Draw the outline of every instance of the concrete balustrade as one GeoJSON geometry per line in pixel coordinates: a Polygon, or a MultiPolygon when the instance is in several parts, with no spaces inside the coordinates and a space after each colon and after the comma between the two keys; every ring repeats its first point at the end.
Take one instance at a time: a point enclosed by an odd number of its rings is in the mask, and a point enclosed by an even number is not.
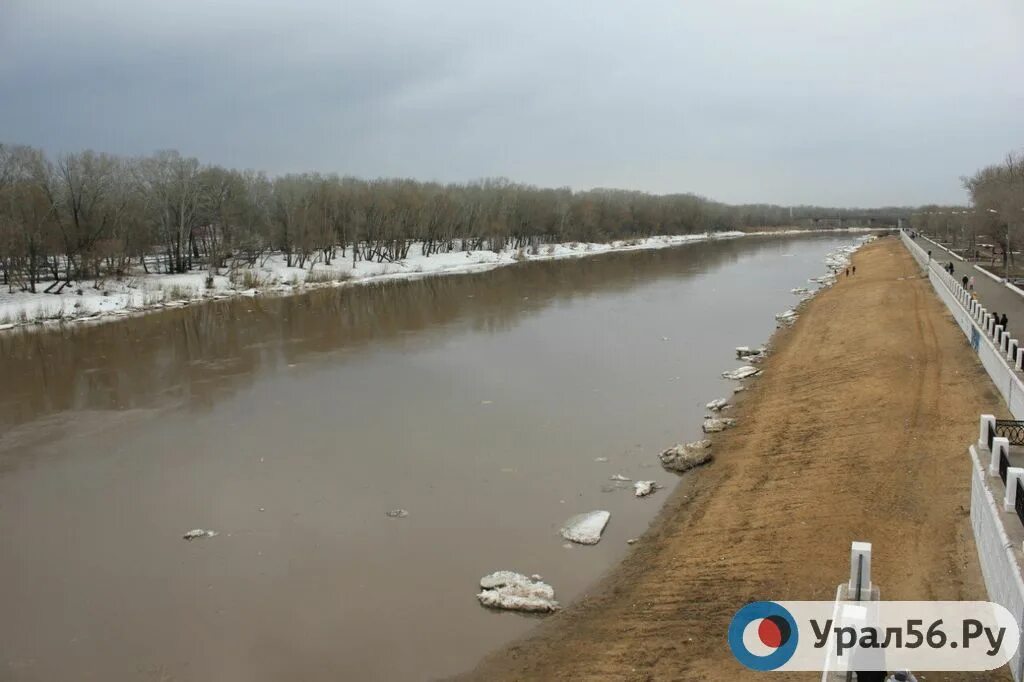
{"type": "Polygon", "coordinates": [[[953,315],[954,320],[974,346],[979,359],[1015,418],[1024,420],[1024,382],[1017,370],[1021,368],[1024,372],[1024,361],[1020,360],[1019,346],[1017,354],[1012,351],[1010,339],[1003,337],[1004,329],[997,322],[994,315],[975,300],[968,297],[968,303],[962,303],[960,297],[963,290],[961,283],[944,271],[941,264],[928,259],[925,251],[904,232],[901,236],[903,243],[927,275],[936,293],[953,315]],[[980,338],[975,337],[975,329],[979,334],[980,338]]]}

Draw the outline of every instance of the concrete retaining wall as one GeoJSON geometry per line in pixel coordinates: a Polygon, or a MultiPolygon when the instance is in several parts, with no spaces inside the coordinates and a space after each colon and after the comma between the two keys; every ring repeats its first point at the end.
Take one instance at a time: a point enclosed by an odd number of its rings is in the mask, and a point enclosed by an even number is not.
{"type": "MultiPolygon", "coordinates": [[[[994,495],[986,482],[986,472],[975,446],[971,446],[972,480],[970,517],[983,577],[990,601],[996,602],[1008,609],[1017,619],[1018,623],[1024,623],[1024,584],[1013,553],[1012,544],[1004,529],[1000,508],[994,495]]],[[[1024,679],[1024,659],[1020,645],[1008,666],[1018,682],[1024,679]]]]}
{"type": "Polygon", "coordinates": [[[981,362],[999,391],[1014,418],[1024,420],[1024,383],[1014,370],[1005,352],[1001,351],[996,342],[985,328],[985,309],[972,304],[969,294],[963,288],[960,282],[943,270],[941,266],[933,260],[929,260],[927,252],[904,232],[901,232],[901,239],[920,266],[927,272],[934,289],[950,311],[970,343],[975,349],[981,362]],[[971,307],[978,309],[971,313],[971,307]]]}

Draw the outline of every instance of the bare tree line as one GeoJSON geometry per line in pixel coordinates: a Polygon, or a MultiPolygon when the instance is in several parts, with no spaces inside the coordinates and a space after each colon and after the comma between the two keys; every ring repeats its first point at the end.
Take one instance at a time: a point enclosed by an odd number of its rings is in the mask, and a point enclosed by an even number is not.
{"type": "Polygon", "coordinates": [[[307,173],[271,177],[261,172],[228,169],[168,151],[133,159],[89,151],[63,155],[51,161],[39,148],[0,144],[0,274],[10,289],[58,291],[73,281],[122,277],[135,268],[145,272],[181,273],[201,269],[213,274],[259,263],[271,253],[283,253],[288,266],[306,267],[340,258],[383,262],[405,259],[415,245],[425,256],[456,250],[537,249],[541,244],[578,241],[600,242],[652,236],[790,225],[822,218],[871,221],[887,225],[910,213],[905,209],[860,210],[766,205],[728,205],[691,194],[658,195],[610,189],[575,192],[567,188],[539,188],[495,178],[455,185],[400,179],[365,180],[329,174],[307,173]]]}
{"type": "Polygon", "coordinates": [[[923,206],[912,215],[911,225],[919,231],[938,236],[966,256],[978,258],[983,244],[991,247],[991,256],[1002,260],[1004,267],[1013,262],[1013,251],[1024,247],[1024,152],[1010,152],[1002,162],[988,165],[969,176],[962,177],[961,182],[970,199],[970,206],[933,205],[923,206]]]}

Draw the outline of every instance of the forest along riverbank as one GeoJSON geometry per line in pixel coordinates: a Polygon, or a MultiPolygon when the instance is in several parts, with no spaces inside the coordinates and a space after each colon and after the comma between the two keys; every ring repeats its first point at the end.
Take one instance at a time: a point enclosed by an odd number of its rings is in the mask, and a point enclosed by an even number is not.
{"type": "Polygon", "coordinates": [[[819,235],[708,241],[685,246],[516,265],[483,273],[321,290],[298,296],[242,298],[176,309],[117,323],[0,335],[0,375],[8,380],[0,396],[0,535],[16,552],[0,553],[0,678],[13,680],[132,679],[146,673],[181,680],[241,681],[370,679],[419,680],[458,673],[538,625],[535,617],[486,609],[476,601],[481,576],[503,569],[541,575],[567,605],[631,551],[627,541],[642,535],[679,477],[663,469],[657,454],[673,443],[699,440],[706,403],[736,386],[720,374],[739,365],[733,348],[765,341],[776,325],[774,315],[794,305],[809,278],[823,275],[826,255],[854,242],[855,235],[819,235]],[[558,532],[570,517],[596,509],[612,516],[597,546],[568,543],[558,532]],[[655,481],[666,488],[641,499],[620,478],[655,481]],[[183,540],[192,529],[213,530],[217,536],[183,540]]]}
{"type": "Polygon", "coordinates": [[[355,261],[342,256],[327,264],[314,260],[303,266],[288,265],[288,259],[281,253],[269,253],[252,265],[218,269],[216,273],[197,270],[182,274],[159,274],[160,259],[154,258],[148,269],[137,266],[126,276],[74,282],[70,287],[54,284],[54,293],[45,293],[41,282],[36,293],[0,288],[0,332],[22,329],[57,328],[68,325],[102,323],[172,308],[239,297],[288,296],[315,290],[431,276],[475,273],[515,264],[584,257],[612,253],[669,248],[711,240],[827,233],[842,236],[874,231],[868,228],[848,228],[839,230],[810,230],[788,229],[753,232],[728,231],[647,237],[594,243],[580,242],[538,244],[529,248],[492,250],[488,249],[464,250],[459,244],[451,251],[441,251],[425,257],[423,243],[413,243],[407,256],[399,260],[373,259],[355,261]]]}
{"type": "MultiPolygon", "coordinates": [[[[729,651],[725,635],[730,619],[740,606],[754,600],[828,600],[847,575],[849,544],[855,539],[874,543],[873,576],[886,599],[985,599],[969,523],[969,463],[964,450],[974,436],[979,412],[1004,413],[999,396],[909,254],[895,238],[884,238],[864,247],[852,259],[858,270],[808,302],[795,326],[777,333],[762,375],[751,382],[735,412],[737,428],[714,436],[715,462],[685,479],[623,564],[574,606],[546,620],[532,636],[487,658],[466,679],[745,679],[745,672],[729,651]]],[[[1005,679],[1000,671],[992,675],[950,674],[943,679],[1005,679]]],[[[812,673],[792,677],[813,680],[812,673]]]]}

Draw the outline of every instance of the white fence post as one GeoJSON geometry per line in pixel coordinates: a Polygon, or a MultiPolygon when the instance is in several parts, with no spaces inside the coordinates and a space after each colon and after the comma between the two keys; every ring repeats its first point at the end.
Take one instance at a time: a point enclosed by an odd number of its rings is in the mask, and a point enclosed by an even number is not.
{"type": "Polygon", "coordinates": [[[865,599],[864,595],[871,595],[871,559],[872,547],[871,543],[854,541],[851,545],[851,564],[848,594],[853,595],[852,599],[859,601],[865,599]],[[860,580],[860,594],[857,593],[858,573],[860,580]]]}
{"type": "Polygon", "coordinates": [[[993,441],[989,470],[990,475],[995,476],[999,476],[999,469],[1000,453],[1005,453],[1008,457],[1009,451],[1009,442],[1007,438],[999,437],[995,437],[993,441]]]}
{"type": "Polygon", "coordinates": [[[1004,496],[1004,511],[1014,511],[1015,507],[1017,488],[1017,482],[1024,474],[1024,468],[1018,467],[1009,467],[1007,470],[1006,486],[1004,496]]]}
{"type": "Polygon", "coordinates": [[[977,444],[979,448],[988,449],[988,439],[989,425],[994,432],[996,419],[995,419],[994,415],[986,414],[980,415],[979,434],[977,444]]]}

